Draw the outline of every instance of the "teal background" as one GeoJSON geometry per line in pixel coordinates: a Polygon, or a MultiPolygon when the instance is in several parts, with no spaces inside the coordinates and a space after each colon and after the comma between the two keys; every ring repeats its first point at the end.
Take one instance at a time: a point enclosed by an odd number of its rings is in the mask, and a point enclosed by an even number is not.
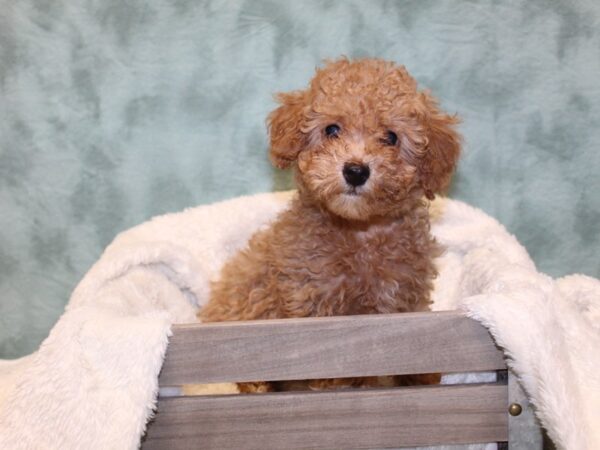
{"type": "Polygon", "coordinates": [[[451,195],[479,207],[504,223],[528,249],[540,270],[556,276],[577,272],[600,276],[600,179],[600,2],[528,0],[492,1],[260,1],[128,0],[0,0],[0,358],[18,357],[35,349],[60,315],[72,289],[116,233],[158,214],[249,193],[289,188],[290,176],[273,170],[267,162],[264,118],[274,106],[271,93],[304,87],[321,59],[341,55],[382,57],[403,63],[423,87],[432,88],[446,110],[460,114],[466,147],[451,195]]]}

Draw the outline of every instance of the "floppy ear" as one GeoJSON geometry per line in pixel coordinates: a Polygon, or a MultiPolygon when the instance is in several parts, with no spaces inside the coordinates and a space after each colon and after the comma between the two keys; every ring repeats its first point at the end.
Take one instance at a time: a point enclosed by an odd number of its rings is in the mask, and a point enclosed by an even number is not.
{"type": "Polygon", "coordinates": [[[281,104],[278,108],[271,112],[267,120],[268,127],[270,138],[270,159],[275,166],[281,169],[287,168],[296,160],[299,153],[305,145],[305,136],[301,130],[304,117],[303,114],[303,109],[305,105],[305,93],[302,91],[294,91],[296,92],[278,94],[276,97],[281,104]]]}
{"type": "Polygon", "coordinates": [[[420,182],[428,199],[434,199],[434,194],[443,192],[448,188],[461,151],[461,137],[454,127],[461,121],[457,117],[448,115],[440,111],[436,100],[427,93],[419,93],[426,110],[424,117],[424,127],[426,134],[426,145],[419,171],[420,182]]]}

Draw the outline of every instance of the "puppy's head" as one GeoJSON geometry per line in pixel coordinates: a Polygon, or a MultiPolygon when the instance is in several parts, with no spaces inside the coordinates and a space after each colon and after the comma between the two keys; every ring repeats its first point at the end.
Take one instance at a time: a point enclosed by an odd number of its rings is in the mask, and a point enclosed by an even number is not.
{"type": "Polygon", "coordinates": [[[417,91],[416,83],[403,67],[382,60],[368,59],[352,61],[343,59],[329,63],[316,73],[307,90],[277,95],[281,105],[268,117],[271,161],[281,169],[296,164],[299,191],[331,212],[345,219],[362,220],[402,213],[410,199],[431,198],[448,186],[460,152],[460,138],[454,128],[459,120],[440,111],[435,100],[428,93],[417,91]]]}

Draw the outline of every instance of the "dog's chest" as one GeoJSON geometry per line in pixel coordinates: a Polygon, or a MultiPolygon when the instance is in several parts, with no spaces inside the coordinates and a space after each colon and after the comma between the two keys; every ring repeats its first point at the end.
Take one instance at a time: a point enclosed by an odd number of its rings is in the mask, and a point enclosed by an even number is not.
{"type": "Polygon", "coordinates": [[[426,261],[430,240],[414,231],[405,229],[399,223],[388,226],[361,231],[338,230],[317,237],[306,235],[300,236],[296,242],[295,256],[290,259],[289,275],[296,280],[293,285],[302,286],[293,296],[299,301],[303,295],[308,297],[306,301],[316,306],[313,315],[355,314],[387,311],[393,312],[402,310],[396,300],[406,290],[414,290],[414,279],[419,278],[427,280],[430,275],[426,261]]]}
{"type": "Polygon", "coordinates": [[[389,226],[384,228],[349,234],[342,242],[332,242],[331,253],[337,256],[339,264],[335,266],[336,270],[349,278],[349,282],[351,281],[365,285],[375,284],[379,285],[403,270],[406,265],[413,257],[415,249],[410,239],[403,238],[401,230],[396,227],[389,226]]]}

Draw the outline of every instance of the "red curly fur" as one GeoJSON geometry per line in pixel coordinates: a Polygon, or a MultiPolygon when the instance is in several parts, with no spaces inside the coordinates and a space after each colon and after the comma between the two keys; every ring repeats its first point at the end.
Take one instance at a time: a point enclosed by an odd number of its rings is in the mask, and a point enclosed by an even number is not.
{"type": "MultiPolygon", "coordinates": [[[[444,190],[449,183],[460,153],[460,139],[455,129],[458,119],[440,112],[435,100],[427,93],[417,91],[416,82],[402,66],[376,59],[349,60],[341,58],[318,70],[308,89],[277,96],[281,104],[268,118],[271,160],[279,168],[294,166],[298,192],[289,209],[282,213],[269,228],[254,234],[246,248],[226,264],[219,280],[213,284],[210,301],[198,315],[203,322],[219,321],[425,311],[429,309],[431,288],[436,271],[432,260],[441,250],[430,234],[428,210],[425,199],[444,190]],[[369,166],[370,175],[365,185],[354,187],[345,182],[342,170],[346,162],[369,166]],[[340,132],[335,136],[327,135],[325,129],[332,124],[338,125],[340,132]],[[397,143],[390,142],[389,131],[396,133],[397,143]]],[[[377,384],[375,379],[313,380],[308,386],[318,388],[331,386],[377,384]]],[[[244,391],[268,390],[271,385],[241,385],[244,391]]],[[[419,381],[436,382],[440,377],[432,376],[419,381]]]]}

